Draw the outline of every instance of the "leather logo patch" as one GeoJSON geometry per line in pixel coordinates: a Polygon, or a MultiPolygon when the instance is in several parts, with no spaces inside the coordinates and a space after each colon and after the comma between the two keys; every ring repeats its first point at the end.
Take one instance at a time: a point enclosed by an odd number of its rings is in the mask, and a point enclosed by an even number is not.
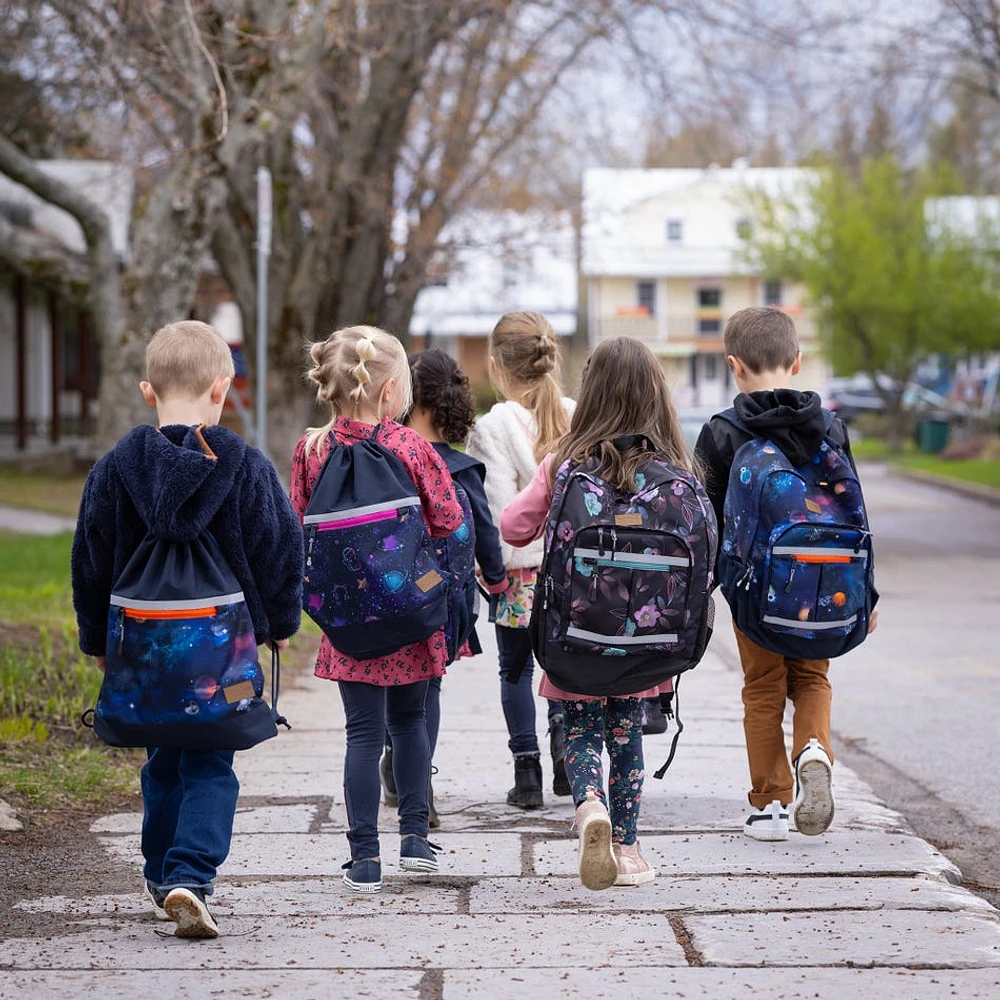
{"type": "Polygon", "coordinates": [[[634,513],[616,514],[614,518],[616,526],[629,527],[642,526],[642,517],[640,513],[634,513]]]}
{"type": "Polygon", "coordinates": [[[235,684],[227,686],[223,689],[224,696],[228,704],[233,704],[246,699],[251,699],[255,697],[254,687],[251,681],[245,680],[235,684]]]}
{"type": "Polygon", "coordinates": [[[425,593],[442,582],[442,578],[440,574],[437,570],[431,570],[415,581],[416,586],[425,593]]]}

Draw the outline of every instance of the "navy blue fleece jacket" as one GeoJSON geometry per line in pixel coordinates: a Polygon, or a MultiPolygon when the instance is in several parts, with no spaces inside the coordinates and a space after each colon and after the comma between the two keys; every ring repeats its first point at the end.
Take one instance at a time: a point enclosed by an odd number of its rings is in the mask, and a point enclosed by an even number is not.
{"type": "Polygon", "coordinates": [[[83,491],[71,559],[74,606],[77,614],[80,648],[86,655],[105,655],[111,588],[148,530],[169,541],[191,540],[207,529],[212,533],[240,583],[253,621],[256,641],[289,638],[300,624],[303,551],[301,527],[271,462],[232,431],[218,426],[203,427],[202,434],[215,457],[204,454],[194,427],[175,425],[159,429],[142,425],[129,432],[92,468],[83,491]]]}

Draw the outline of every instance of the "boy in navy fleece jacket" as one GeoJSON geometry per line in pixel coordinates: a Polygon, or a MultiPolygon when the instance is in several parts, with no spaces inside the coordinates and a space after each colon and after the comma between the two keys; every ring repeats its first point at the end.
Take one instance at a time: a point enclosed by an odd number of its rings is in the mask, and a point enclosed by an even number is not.
{"type": "MultiPolygon", "coordinates": [[[[72,553],[72,581],[80,648],[104,669],[111,587],[150,528],[162,537],[184,541],[210,530],[240,583],[253,622],[256,641],[284,648],[300,624],[303,548],[300,524],[269,460],[234,433],[218,424],[234,371],[230,348],[212,326],[186,321],[168,325],[155,334],[146,349],[147,380],[139,384],[146,403],[157,410],[159,429],[144,424],[131,430],[92,469],[84,487],[72,553]]],[[[229,853],[239,785],[232,767],[234,752],[150,747],[141,776],[144,810],[141,839],[146,890],[158,919],[175,921],[177,937],[216,937],[219,931],[205,903],[218,868],[229,853]]]]}

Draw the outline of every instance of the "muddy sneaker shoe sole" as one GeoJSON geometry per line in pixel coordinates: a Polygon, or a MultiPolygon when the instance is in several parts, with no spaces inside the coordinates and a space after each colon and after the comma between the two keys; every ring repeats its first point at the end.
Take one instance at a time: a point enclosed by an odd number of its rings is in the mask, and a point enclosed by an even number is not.
{"type": "Polygon", "coordinates": [[[618,876],[618,867],[612,849],[612,827],[609,818],[605,815],[594,815],[586,817],[580,824],[579,843],[579,874],[582,885],[591,890],[603,890],[613,886],[618,876]]]}
{"type": "Polygon", "coordinates": [[[171,890],[167,895],[164,902],[164,909],[170,918],[176,925],[175,936],[183,938],[196,938],[209,939],[218,937],[219,930],[206,905],[193,890],[181,887],[171,890]]]}
{"type": "Polygon", "coordinates": [[[809,836],[822,835],[830,826],[834,817],[835,807],[832,791],[832,765],[826,752],[815,740],[798,757],[795,768],[797,792],[791,811],[792,822],[799,833],[809,836]]]}

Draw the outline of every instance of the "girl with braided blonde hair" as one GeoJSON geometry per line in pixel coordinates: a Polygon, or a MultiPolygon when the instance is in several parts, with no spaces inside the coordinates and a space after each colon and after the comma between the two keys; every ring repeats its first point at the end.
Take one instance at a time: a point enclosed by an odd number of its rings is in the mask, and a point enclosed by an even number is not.
{"type": "MultiPolygon", "coordinates": [[[[559,353],[555,332],[548,320],[538,312],[508,312],[499,319],[488,341],[490,379],[504,399],[476,422],[468,442],[467,453],[486,465],[485,490],[494,522],[498,524],[503,509],[531,482],[541,459],[553,450],[568,430],[574,404],[561,391],[559,353]]],[[[508,792],[507,803],[529,810],[543,805],[541,767],[532,679],[533,663],[528,626],[535,581],[544,552],[541,540],[519,549],[501,542],[508,588],[496,598],[496,632],[500,663],[501,701],[509,733],[508,745],[514,759],[514,787],[508,792]]],[[[571,792],[565,769],[564,730],[561,701],[547,701],[554,794],[568,796],[571,792]]]]}
{"type": "MultiPolygon", "coordinates": [[[[325,634],[321,640],[315,671],[318,676],[337,681],[345,711],[347,741],[344,770],[344,787],[351,858],[345,866],[344,882],[350,890],[369,893],[381,889],[381,865],[377,825],[380,793],[379,762],[388,728],[396,751],[393,767],[398,797],[401,870],[429,872],[438,871],[438,856],[428,843],[430,755],[424,709],[430,680],[443,676],[449,655],[443,628],[427,639],[407,645],[387,655],[359,661],[335,648],[325,634]]],[[[409,365],[403,346],[395,337],[373,326],[353,326],[334,332],[328,339],[309,346],[308,378],[317,385],[317,400],[332,407],[331,420],[322,427],[309,429],[296,445],[292,463],[291,501],[302,521],[331,444],[350,445],[371,439],[397,456],[413,480],[431,538],[449,535],[463,525],[463,514],[447,465],[428,441],[396,420],[409,409],[412,389],[409,365]]]]}

